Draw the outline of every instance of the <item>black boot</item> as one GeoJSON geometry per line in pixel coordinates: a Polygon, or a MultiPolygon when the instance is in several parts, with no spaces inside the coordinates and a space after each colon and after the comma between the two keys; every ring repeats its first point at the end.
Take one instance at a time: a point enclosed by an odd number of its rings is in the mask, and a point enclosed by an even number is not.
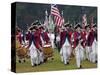
{"type": "Polygon", "coordinates": [[[97,63],[97,60],[94,62],[97,63]]]}
{"type": "Polygon", "coordinates": [[[45,63],[47,60],[47,58],[45,58],[44,61],[45,63]]]}
{"type": "Polygon", "coordinates": [[[82,67],[82,65],[80,65],[80,70],[82,67]]]}
{"type": "Polygon", "coordinates": [[[82,68],[82,66],[81,64],[80,67],[77,68],[80,69],[82,68]]]}
{"type": "Polygon", "coordinates": [[[69,65],[69,62],[66,63],[69,65]]]}
{"type": "Polygon", "coordinates": [[[20,63],[21,63],[21,60],[17,61],[20,63]]]}
{"type": "Polygon", "coordinates": [[[51,60],[54,60],[54,58],[51,58],[51,60]]]}
{"type": "Polygon", "coordinates": [[[23,62],[25,63],[26,61],[24,58],[23,62]]]}

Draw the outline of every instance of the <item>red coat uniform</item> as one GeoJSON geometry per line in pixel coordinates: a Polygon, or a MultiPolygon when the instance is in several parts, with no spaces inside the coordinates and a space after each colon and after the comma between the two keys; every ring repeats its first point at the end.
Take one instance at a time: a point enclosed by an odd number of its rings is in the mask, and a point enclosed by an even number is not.
{"type": "Polygon", "coordinates": [[[73,33],[74,39],[73,44],[73,48],[76,48],[76,38],[77,40],[76,32],[73,33]]]}
{"type": "Polygon", "coordinates": [[[66,36],[66,31],[64,31],[60,33],[60,47],[61,49],[63,44],[64,44],[66,36]]]}
{"type": "Polygon", "coordinates": [[[43,39],[46,43],[46,44],[50,42],[50,39],[47,33],[48,32],[45,32],[41,33],[41,35],[43,39]]]}
{"type": "Polygon", "coordinates": [[[20,31],[17,35],[17,38],[20,43],[21,45],[22,43],[22,38],[21,33],[20,31]]]}
{"type": "Polygon", "coordinates": [[[94,32],[95,31],[91,30],[88,35],[87,39],[86,40],[86,45],[88,46],[92,46],[92,44],[94,40],[94,32]]]}
{"type": "Polygon", "coordinates": [[[68,38],[69,44],[70,42],[69,33],[68,35],[67,31],[64,31],[60,33],[60,48],[62,48],[62,46],[65,42],[66,38],[68,38]]]}
{"type": "Polygon", "coordinates": [[[71,46],[73,44],[72,41],[72,36],[73,32],[71,31],[67,34],[69,34],[70,42],[71,46]]]}
{"type": "Polygon", "coordinates": [[[26,40],[28,41],[30,38],[31,33],[29,32],[27,32],[26,35],[26,40]]]}
{"type": "Polygon", "coordinates": [[[82,31],[84,32],[81,32],[81,36],[83,41],[82,40],[82,45],[84,49],[86,45],[86,31],[82,31]]]}
{"type": "Polygon", "coordinates": [[[40,37],[40,31],[37,31],[34,33],[35,45],[37,49],[41,48],[39,47],[43,45],[42,44],[40,37]]]}
{"type": "Polygon", "coordinates": [[[79,43],[79,42],[82,38],[81,33],[75,32],[74,32],[73,36],[74,34],[74,43],[73,41],[74,47],[72,48],[76,48],[76,47],[79,43]]]}

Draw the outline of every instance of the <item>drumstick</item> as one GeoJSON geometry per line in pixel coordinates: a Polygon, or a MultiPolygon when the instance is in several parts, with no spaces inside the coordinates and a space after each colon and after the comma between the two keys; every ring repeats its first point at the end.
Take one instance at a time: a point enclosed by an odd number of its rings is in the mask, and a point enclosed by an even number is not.
{"type": "Polygon", "coordinates": [[[42,53],[43,52],[43,48],[39,45],[39,49],[42,53]]]}

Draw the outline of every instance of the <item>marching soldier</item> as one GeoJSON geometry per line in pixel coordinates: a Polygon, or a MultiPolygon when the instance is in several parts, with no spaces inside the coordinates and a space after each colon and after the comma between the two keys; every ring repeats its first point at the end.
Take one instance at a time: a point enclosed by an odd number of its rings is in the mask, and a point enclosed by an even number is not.
{"type": "Polygon", "coordinates": [[[94,39],[92,45],[92,47],[91,58],[91,62],[96,63],[97,63],[97,45],[98,47],[97,42],[97,26],[95,24],[93,27],[93,31],[94,37],[93,35],[94,39]]]}
{"type": "Polygon", "coordinates": [[[39,64],[39,59],[38,55],[39,57],[38,50],[36,47],[36,43],[34,34],[36,31],[36,27],[34,26],[35,27],[31,27],[30,30],[31,30],[29,42],[29,47],[30,53],[31,65],[34,66],[39,64]]]}
{"type": "Polygon", "coordinates": [[[34,34],[35,41],[36,45],[36,47],[39,51],[38,50],[39,54],[39,62],[42,63],[44,62],[44,58],[43,49],[43,44],[41,38],[41,31],[39,30],[39,26],[38,28],[37,26],[36,31],[34,34]]]}
{"type": "Polygon", "coordinates": [[[94,33],[93,29],[91,29],[89,25],[85,27],[86,29],[86,56],[87,58],[91,63],[92,59],[92,57],[91,59],[92,55],[92,46],[94,39],[94,33]]]}
{"type": "Polygon", "coordinates": [[[66,25],[60,34],[60,49],[61,47],[60,53],[61,57],[61,61],[64,62],[65,66],[67,64],[69,64],[69,59],[71,52],[71,48],[69,36],[67,27],[66,25]]]}
{"type": "Polygon", "coordinates": [[[81,44],[82,40],[81,31],[81,26],[78,24],[75,28],[76,30],[74,34],[74,45],[75,55],[77,68],[82,68],[81,62],[83,59],[84,55],[83,51],[84,53],[83,49],[84,50],[81,44]]]}

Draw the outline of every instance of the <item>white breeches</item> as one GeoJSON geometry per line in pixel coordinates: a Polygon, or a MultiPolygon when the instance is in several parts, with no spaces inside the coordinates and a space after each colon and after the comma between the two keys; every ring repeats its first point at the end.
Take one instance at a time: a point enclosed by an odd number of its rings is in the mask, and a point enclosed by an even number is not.
{"type": "Polygon", "coordinates": [[[66,63],[69,62],[69,58],[71,53],[71,46],[63,46],[60,51],[61,59],[62,62],[64,62],[64,64],[68,64],[66,63]]]}
{"type": "Polygon", "coordinates": [[[35,49],[31,47],[29,50],[30,50],[30,52],[31,64],[33,67],[36,63],[37,66],[39,63],[39,54],[37,50],[38,49],[35,49]]]}
{"type": "Polygon", "coordinates": [[[92,49],[91,56],[91,62],[95,63],[97,60],[97,43],[95,39],[92,45],[92,49]]]}
{"type": "Polygon", "coordinates": [[[90,60],[92,49],[90,46],[86,46],[86,57],[90,62],[90,60]]]}
{"type": "Polygon", "coordinates": [[[39,50],[39,62],[42,63],[44,62],[44,57],[43,52],[40,52],[39,50]]]}
{"type": "Polygon", "coordinates": [[[79,68],[81,64],[81,62],[84,58],[84,48],[80,45],[79,47],[79,45],[75,48],[75,52],[76,64],[78,68],[79,68]]]}
{"type": "Polygon", "coordinates": [[[36,47],[33,46],[35,45],[31,45],[29,49],[30,51],[31,64],[33,67],[36,63],[36,65],[40,64],[40,62],[43,62],[44,58],[43,57],[43,53],[39,51],[36,47]]]}
{"type": "Polygon", "coordinates": [[[97,43],[95,39],[92,45],[93,46],[87,46],[86,49],[86,56],[89,61],[95,63],[96,60],[97,62],[97,46],[98,48],[97,43]]]}

